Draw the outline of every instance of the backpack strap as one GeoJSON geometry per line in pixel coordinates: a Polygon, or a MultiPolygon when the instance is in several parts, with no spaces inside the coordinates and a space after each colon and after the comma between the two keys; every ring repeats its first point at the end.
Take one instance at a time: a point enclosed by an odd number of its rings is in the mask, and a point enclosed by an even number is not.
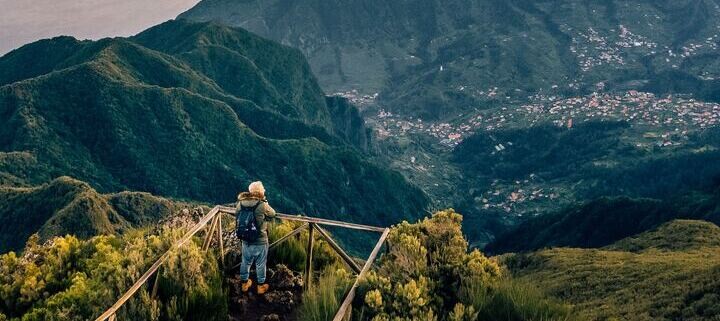
{"type": "Polygon", "coordinates": [[[240,205],[241,209],[252,209],[250,210],[254,211],[259,207],[260,203],[264,202],[268,202],[266,201],[260,201],[255,205],[251,207],[246,207],[241,205],[243,204],[240,205]]]}

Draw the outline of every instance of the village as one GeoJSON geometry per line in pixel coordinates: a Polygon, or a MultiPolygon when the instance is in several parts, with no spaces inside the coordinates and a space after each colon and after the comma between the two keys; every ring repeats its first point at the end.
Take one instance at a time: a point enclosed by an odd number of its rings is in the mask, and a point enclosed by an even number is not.
{"type": "MultiPolygon", "coordinates": [[[[685,95],[658,95],[637,90],[607,91],[605,82],[590,83],[593,94],[568,96],[564,88],[577,91],[587,80],[581,75],[579,79],[570,80],[563,84],[549,84],[547,88],[528,94],[519,89],[514,90],[491,85],[475,86],[468,84],[455,84],[452,90],[468,93],[478,101],[478,106],[469,106],[456,116],[440,121],[431,121],[400,114],[378,103],[378,93],[361,93],[356,90],[337,93],[351,101],[365,113],[367,124],[373,129],[375,138],[380,142],[415,141],[431,141],[436,152],[446,156],[428,158],[429,154],[421,155],[414,149],[401,151],[394,159],[394,166],[406,174],[426,176],[431,190],[439,190],[437,179],[458,172],[444,158],[468,137],[478,133],[514,128],[525,128],[546,123],[571,130],[587,121],[625,121],[635,128],[630,138],[636,148],[676,148],[687,143],[691,134],[700,130],[720,126],[720,104],[701,101],[685,95]]],[[[689,42],[675,49],[657,43],[630,30],[628,26],[620,25],[605,36],[593,28],[580,32],[566,28],[565,33],[574,34],[570,50],[577,58],[580,70],[585,73],[595,68],[621,68],[641,56],[652,56],[667,67],[676,67],[685,59],[718,49],[719,34],[710,35],[702,41],[689,42]]],[[[526,178],[512,181],[496,180],[481,190],[470,191],[477,209],[499,212],[518,217],[532,213],[543,204],[571,201],[572,192],[547,182],[532,173],[526,178]]],[[[492,154],[499,154],[514,147],[512,142],[499,142],[487,151],[492,154]]],[[[703,70],[701,77],[707,80],[720,79],[720,76],[703,70]]]]}
{"type": "Polygon", "coordinates": [[[609,120],[624,121],[663,131],[657,142],[665,146],[677,143],[665,140],[662,136],[685,136],[694,129],[703,129],[720,125],[720,104],[704,102],[679,96],[658,97],[651,93],[631,90],[623,94],[605,94],[595,93],[587,96],[566,98],[561,98],[554,96],[536,95],[529,97],[529,102],[519,106],[503,107],[476,112],[472,117],[462,117],[457,122],[427,122],[420,119],[410,119],[401,117],[382,109],[373,117],[377,137],[381,139],[391,136],[414,134],[425,134],[436,139],[438,144],[450,148],[457,146],[466,137],[480,131],[490,131],[503,128],[533,125],[550,122],[558,126],[563,126],[571,128],[579,123],[595,120],[609,120]]]}
{"type": "MultiPolygon", "coordinates": [[[[629,63],[638,63],[638,61],[627,61],[632,54],[643,56],[655,56],[660,58],[659,63],[677,69],[684,59],[706,53],[715,52],[718,48],[718,42],[720,35],[716,33],[708,36],[702,41],[688,43],[679,48],[673,47],[669,44],[661,45],[641,35],[632,32],[627,26],[620,25],[616,28],[610,29],[606,37],[593,28],[589,28],[585,31],[577,31],[568,26],[561,26],[564,32],[573,35],[570,50],[576,57],[581,71],[588,72],[594,68],[602,66],[621,67],[629,63]]],[[[648,23],[648,27],[652,29],[652,23],[648,23]]],[[[720,25],[716,27],[716,32],[720,30],[720,25]]]]}
{"type": "MultiPolygon", "coordinates": [[[[587,32],[574,32],[577,36],[572,38],[572,45],[569,50],[576,55],[581,70],[586,72],[596,67],[604,65],[625,65],[625,51],[631,48],[643,48],[651,50],[657,47],[656,43],[650,41],[644,37],[633,33],[621,24],[617,30],[613,29],[609,31],[618,33],[618,40],[614,42],[602,36],[599,32],[592,28],[588,28],[587,32]]],[[[574,33],[571,28],[566,27],[566,32],[570,33],[574,33]]]]}
{"type": "Polygon", "coordinates": [[[487,190],[474,197],[475,206],[484,210],[494,210],[513,214],[521,218],[526,211],[517,207],[522,207],[526,203],[536,205],[540,202],[550,201],[555,202],[559,201],[560,195],[554,188],[542,183],[536,174],[530,174],[526,179],[507,182],[503,182],[499,180],[494,180],[487,190]]]}
{"type": "MultiPolygon", "coordinates": [[[[382,108],[367,121],[373,126],[376,138],[381,141],[393,138],[420,135],[434,140],[437,150],[448,154],[467,137],[476,133],[508,128],[522,128],[542,124],[550,124],[570,130],[583,122],[596,121],[626,121],[637,127],[636,147],[670,148],[679,146],[686,142],[690,132],[720,126],[720,104],[703,102],[688,97],[678,96],[658,97],[651,93],[630,90],[622,94],[599,93],[583,96],[566,98],[538,94],[528,97],[527,103],[476,111],[470,116],[459,117],[456,121],[431,122],[399,116],[382,108]]],[[[521,217],[529,213],[537,213],[534,209],[548,202],[564,202],[569,200],[569,192],[546,182],[534,174],[516,181],[494,181],[487,190],[473,192],[475,206],[479,209],[501,212],[514,217],[521,217]]],[[[404,171],[411,171],[416,174],[438,176],[429,172],[442,171],[443,164],[421,162],[421,158],[410,154],[402,156],[406,164],[400,167],[404,171]]],[[[492,154],[501,153],[512,146],[513,142],[499,142],[488,151],[492,154]]]]}

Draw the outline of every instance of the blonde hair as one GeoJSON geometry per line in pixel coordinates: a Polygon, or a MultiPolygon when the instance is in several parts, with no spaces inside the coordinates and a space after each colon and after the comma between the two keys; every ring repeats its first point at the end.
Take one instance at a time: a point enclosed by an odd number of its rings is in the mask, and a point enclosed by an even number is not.
{"type": "Polygon", "coordinates": [[[251,193],[255,194],[255,193],[263,195],[265,195],[265,189],[263,183],[260,181],[257,181],[253,182],[249,185],[248,190],[251,193]]]}

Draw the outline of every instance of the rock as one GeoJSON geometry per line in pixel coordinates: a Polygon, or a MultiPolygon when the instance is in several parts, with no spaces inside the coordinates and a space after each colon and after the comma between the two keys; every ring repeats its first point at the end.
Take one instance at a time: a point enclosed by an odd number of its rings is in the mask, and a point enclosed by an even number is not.
{"type": "Polygon", "coordinates": [[[271,273],[271,277],[269,281],[272,289],[279,290],[295,290],[303,288],[303,280],[300,275],[295,273],[286,266],[281,264],[277,264],[272,270],[271,273]]]}
{"type": "Polygon", "coordinates": [[[286,291],[272,291],[264,295],[265,299],[268,303],[272,304],[288,311],[292,309],[296,305],[295,295],[293,292],[285,290],[286,291]]]}
{"type": "Polygon", "coordinates": [[[281,320],[279,316],[280,315],[274,314],[270,314],[268,315],[262,316],[260,319],[260,321],[279,321],[281,320]]]}

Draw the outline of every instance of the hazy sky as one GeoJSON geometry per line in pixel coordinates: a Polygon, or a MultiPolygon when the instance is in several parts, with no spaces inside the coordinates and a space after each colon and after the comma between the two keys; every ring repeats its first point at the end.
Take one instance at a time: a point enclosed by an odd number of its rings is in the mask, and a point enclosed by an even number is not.
{"type": "Polygon", "coordinates": [[[0,0],[0,55],[28,43],[41,39],[62,35],[69,35],[81,39],[95,39],[114,36],[127,36],[135,34],[149,27],[176,17],[180,13],[195,5],[200,0],[0,0]]]}

